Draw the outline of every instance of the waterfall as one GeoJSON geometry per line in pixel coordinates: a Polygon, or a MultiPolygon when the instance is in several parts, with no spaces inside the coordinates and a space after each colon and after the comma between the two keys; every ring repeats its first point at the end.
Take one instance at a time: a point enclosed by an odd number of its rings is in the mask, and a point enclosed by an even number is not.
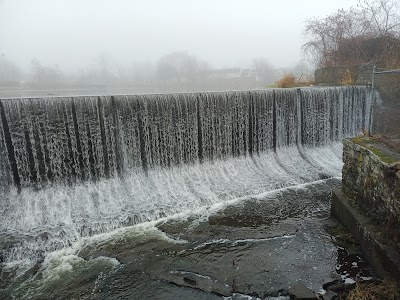
{"type": "Polygon", "coordinates": [[[44,253],[69,245],[81,237],[110,231],[117,228],[155,219],[219,202],[261,193],[274,189],[338,175],[341,168],[341,152],[340,139],[357,134],[368,128],[372,91],[365,87],[335,87],[330,88],[278,89],[248,91],[116,96],[4,99],[0,100],[0,214],[0,260],[11,261],[27,257],[40,257],[44,253]]]}

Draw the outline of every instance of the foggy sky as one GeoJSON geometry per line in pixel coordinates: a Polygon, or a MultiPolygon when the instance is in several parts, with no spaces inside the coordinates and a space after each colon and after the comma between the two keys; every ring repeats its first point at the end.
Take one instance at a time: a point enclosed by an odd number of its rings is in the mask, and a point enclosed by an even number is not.
{"type": "Polygon", "coordinates": [[[262,0],[112,0],[0,0],[0,54],[24,68],[28,68],[33,57],[46,64],[58,65],[61,69],[72,72],[94,62],[99,55],[106,55],[120,64],[131,64],[132,62],[153,61],[170,52],[178,50],[185,50],[194,55],[209,62],[212,68],[249,65],[255,57],[266,57],[274,67],[284,67],[292,65],[302,59],[301,46],[304,42],[303,35],[305,20],[314,16],[323,17],[334,12],[338,9],[356,5],[357,0],[338,0],[334,1],[306,0],[274,1],[262,0]]]}

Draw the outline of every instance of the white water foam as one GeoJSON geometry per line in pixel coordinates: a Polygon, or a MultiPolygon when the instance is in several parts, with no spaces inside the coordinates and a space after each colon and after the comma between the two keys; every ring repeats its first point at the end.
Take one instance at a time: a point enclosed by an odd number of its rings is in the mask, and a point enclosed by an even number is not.
{"type": "Polygon", "coordinates": [[[3,201],[4,216],[0,221],[0,228],[10,228],[1,235],[12,232],[15,246],[9,249],[5,256],[7,262],[28,257],[43,257],[43,253],[69,246],[82,237],[109,232],[115,229],[161,218],[183,212],[192,211],[201,207],[254,195],[285,187],[311,182],[322,178],[340,176],[342,164],[340,155],[341,151],[340,143],[309,149],[294,147],[284,147],[276,154],[271,151],[252,157],[242,157],[181,166],[172,168],[156,168],[149,171],[147,176],[133,172],[123,178],[105,179],[94,183],[87,182],[72,186],[57,185],[38,191],[28,189],[8,194],[3,201]]]}
{"type": "Polygon", "coordinates": [[[370,91],[362,87],[341,88],[275,90],[165,95],[0,100],[0,193],[0,261],[8,263],[25,259],[43,260],[47,253],[67,247],[85,237],[110,232],[119,228],[150,221],[211,205],[262,194],[269,191],[340,175],[342,165],[340,141],[342,137],[355,134],[365,129],[369,117],[370,91]]]}

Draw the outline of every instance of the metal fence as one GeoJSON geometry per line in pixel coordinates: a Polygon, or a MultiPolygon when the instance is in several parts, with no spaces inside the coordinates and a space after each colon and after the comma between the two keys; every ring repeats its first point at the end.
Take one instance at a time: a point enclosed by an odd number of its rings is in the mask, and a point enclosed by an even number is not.
{"type": "Polygon", "coordinates": [[[379,69],[374,66],[372,77],[372,87],[378,91],[382,102],[375,106],[372,131],[373,134],[380,134],[395,139],[400,139],[400,69],[390,70],[379,69]]]}

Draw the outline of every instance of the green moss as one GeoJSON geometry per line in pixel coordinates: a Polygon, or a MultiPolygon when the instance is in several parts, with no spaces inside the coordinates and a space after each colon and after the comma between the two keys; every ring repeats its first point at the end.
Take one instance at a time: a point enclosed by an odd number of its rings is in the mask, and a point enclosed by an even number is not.
{"type": "Polygon", "coordinates": [[[367,146],[367,148],[379,157],[384,162],[389,164],[397,162],[398,160],[392,157],[387,155],[381,150],[372,146],[367,146]]]}
{"type": "Polygon", "coordinates": [[[348,201],[351,207],[356,208],[358,208],[358,203],[356,198],[354,197],[349,197],[349,201],[348,201]]]}
{"type": "Polygon", "coordinates": [[[364,146],[366,147],[367,145],[370,141],[370,139],[366,136],[357,136],[359,137],[355,137],[351,139],[352,142],[359,145],[364,146]]]}
{"type": "Polygon", "coordinates": [[[369,137],[365,136],[360,136],[351,139],[352,142],[368,149],[376,155],[384,162],[390,164],[398,161],[399,160],[389,155],[382,150],[377,148],[370,144],[374,144],[374,140],[373,142],[369,137]]]}

